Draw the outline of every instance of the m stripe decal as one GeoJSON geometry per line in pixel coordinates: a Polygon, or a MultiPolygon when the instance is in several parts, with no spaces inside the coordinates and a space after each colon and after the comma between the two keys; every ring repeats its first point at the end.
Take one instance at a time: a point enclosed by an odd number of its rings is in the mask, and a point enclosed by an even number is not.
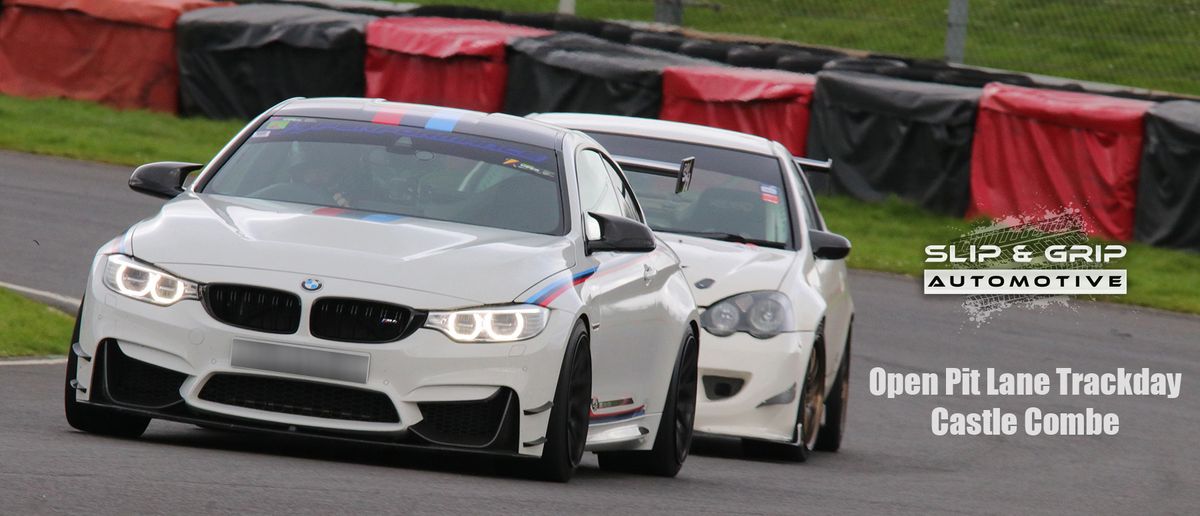
{"type": "Polygon", "coordinates": [[[460,112],[448,111],[440,111],[435,113],[426,123],[424,129],[448,132],[452,132],[462,115],[460,112]]]}

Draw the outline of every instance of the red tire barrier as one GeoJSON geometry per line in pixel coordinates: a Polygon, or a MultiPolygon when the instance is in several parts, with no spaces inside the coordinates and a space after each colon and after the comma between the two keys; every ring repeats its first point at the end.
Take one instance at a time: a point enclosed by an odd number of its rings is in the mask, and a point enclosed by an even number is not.
{"type": "Polygon", "coordinates": [[[416,17],[379,19],[368,25],[366,34],[367,50],[365,67],[367,96],[397,101],[431,104],[490,112],[499,111],[503,106],[508,70],[505,59],[506,43],[513,38],[549,35],[551,31],[482,20],[416,17]]]}
{"type": "Polygon", "coordinates": [[[805,156],[812,93],[817,79],[813,76],[780,71],[721,67],[669,67],[664,70],[661,119],[705,125],[753,134],[781,142],[796,156],[805,156]]]}
{"type": "Polygon", "coordinates": [[[142,108],[174,113],[178,111],[178,69],[176,59],[175,24],[182,13],[197,9],[228,4],[204,0],[4,0],[0,26],[0,93],[32,97],[63,97],[101,102],[121,108],[142,108]]]}
{"type": "Polygon", "coordinates": [[[1152,102],[1081,93],[1036,89],[993,83],[984,88],[976,123],[971,166],[971,208],[967,215],[1010,216],[1035,215],[1069,206],[1080,210],[1090,234],[1125,241],[1133,238],[1134,210],[1143,135],[1143,117],[1152,102]]]}

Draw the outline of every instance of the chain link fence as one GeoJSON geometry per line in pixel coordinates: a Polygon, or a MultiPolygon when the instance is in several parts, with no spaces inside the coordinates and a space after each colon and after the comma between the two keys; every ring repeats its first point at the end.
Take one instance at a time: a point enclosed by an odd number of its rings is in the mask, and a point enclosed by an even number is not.
{"type": "Polygon", "coordinates": [[[1200,0],[675,0],[451,0],[436,3],[464,4],[515,11],[553,11],[574,4],[575,13],[586,17],[646,21],[682,16],[682,26],[704,31],[736,33],[919,58],[942,59],[948,54],[946,42],[952,4],[960,1],[967,6],[965,45],[961,50],[966,64],[1190,94],[1200,94],[1200,0]]]}

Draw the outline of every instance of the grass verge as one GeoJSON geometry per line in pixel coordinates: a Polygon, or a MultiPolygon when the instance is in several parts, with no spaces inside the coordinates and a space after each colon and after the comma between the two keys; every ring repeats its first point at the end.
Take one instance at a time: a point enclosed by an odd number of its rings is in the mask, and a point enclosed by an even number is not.
{"type": "Polygon", "coordinates": [[[0,357],[59,355],[65,355],[73,327],[73,319],[59,311],[0,288],[0,357]]]}
{"type": "Polygon", "coordinates": [[[170,160],[206,163],[245,122],[186,119],[145,111],[118,111],[95,103],[62,99],[29,99],[0,95],[0,148],[123,165],[138,165],[149,162],[170,160]]]}

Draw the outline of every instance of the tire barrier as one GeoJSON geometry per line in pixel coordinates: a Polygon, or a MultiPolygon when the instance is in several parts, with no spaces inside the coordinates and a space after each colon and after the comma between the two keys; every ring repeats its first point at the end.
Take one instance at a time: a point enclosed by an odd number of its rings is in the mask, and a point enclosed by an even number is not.
{"type": "Polygon", "coordinates": [[[192,11],[178,20],[181,113],[185,115],[198,115],[214,118],[234,118],[249,119],[282,100],[293,97],[354,96],[361,97],[365,92],[364,76],[365,28],[376,17],[302,6],[274,4],[231,6],[192,11]]]}
{"type": "Polygon", "coordinates": [[[1186,249],[1200,252],[1200,226],[1197,222],[1197,216],[1200,212],[1200,101],[1171,101],[1155,105],[1147,112],[1145,120],[1145,133],[1138,185],[1134,235],[1137,240],[1157,246],[1186,249]]]}
{"type": "Polygon", "coordinates": [[[366,35],[366,96],[398,101],[429,104],[491,112],[503,109],[505,89],[508,83],[508,66],[505,58],[507,42],[515,38],[544,36],[551,33],[545,30],[482,20],[439,18],[384,18],[369,23],[366,35]]]}
{"type": "Polygon", "coordinates": [[[795,155],[804,157],[809,123],[809,109],[816,77],[775,70],[761,70],[727,67],[707,68],[667,67],[663,75],[663,100],[660,119],[712,126],[761,136],[781,142],[795,155]]]}
{"type": "Polygon", "coordinates": [[[185,12],[229,4],[202,0],[3,0],[0,21],[0,93],[32,97],[62,97],[100,102],[120,108],[136,108],[175,113],[178,109],[178,71],[176,57],[176,20],[185,12]]]}
{"type": "Polygon", "coordinates": [[[869,201],[879,201],[893,194],[940,213],[961,216],[968,209],[972,140],[980,91],[974,88],[910,81],[851,71],[823,71],[817,75],[809,133],[807,154],[816,159],[833,159],[832,183],[836,191],[869,201]]]}
{"type": "Polygon", "coordinates": [[[544,37],[519,39],[511,44],[508,87],[504,107],[506,113],[521,115],[535,112],[572,111],[655,118],[660,112],[662,96],[662,72],[668,66],[721,66],[717,63],[637,46],[619,44],[586,35],[573,33],[560,33],[544,37]]]}
{"type": "Polygon", "coordinates": [[[1090,234],[1122,241],[1132,240],[1139,162],[1141,157],[1143,134],[1143,116],[1152,102],[1081,93],[1036,89],[993,83],[983,89],[976,125],[971,164],[971,214],[992,216],[1035,215],[1069,206],[1079,210],[1090,234]]]}

